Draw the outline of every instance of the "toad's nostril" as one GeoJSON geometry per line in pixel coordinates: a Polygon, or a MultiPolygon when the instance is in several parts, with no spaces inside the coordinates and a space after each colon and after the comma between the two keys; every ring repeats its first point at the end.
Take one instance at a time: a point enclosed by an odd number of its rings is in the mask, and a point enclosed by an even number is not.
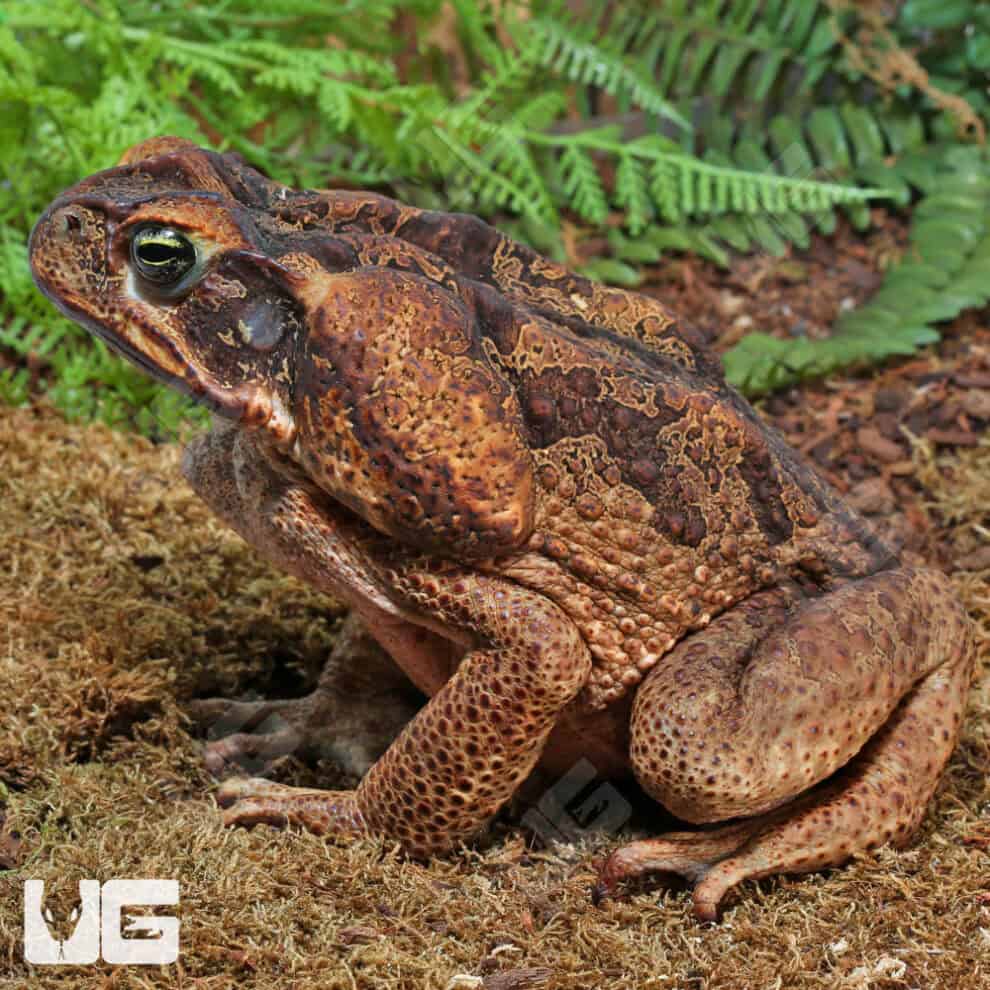
{"type": "Polygon", "coordinates": [[[71,211],[67,210],[62,215],[62,219],[63,233],[71,236],[80,232],[82,228],[82,222],[78,215],[71,211]]]}

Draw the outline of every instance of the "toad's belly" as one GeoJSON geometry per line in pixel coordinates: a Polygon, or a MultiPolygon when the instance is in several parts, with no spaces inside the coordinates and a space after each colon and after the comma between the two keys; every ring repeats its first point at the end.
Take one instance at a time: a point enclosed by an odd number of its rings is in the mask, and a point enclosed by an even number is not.
{"type": "Polygon", "coordinates": [[[573,703],[564,713],[552,732],[539,764],[540,768],[558,778],[576,769],[581,772],[594,770],[594,777],[614,779],[632,778],[632,773],[628,759],[629,747],[629,724],[633,695],[631,691],[624,698],[600,711],[591,711],[580,701],[573,703]]]}

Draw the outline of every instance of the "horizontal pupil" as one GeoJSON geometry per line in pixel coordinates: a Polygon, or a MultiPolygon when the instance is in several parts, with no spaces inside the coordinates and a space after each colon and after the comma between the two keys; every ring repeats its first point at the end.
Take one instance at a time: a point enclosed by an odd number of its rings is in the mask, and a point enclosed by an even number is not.
{"type": "Polygon", "coordinates": [[[140,229],[135,233],[130,246],[131,261],[139,274],[149,286],[157,287],[155,291],[165,294],[179,288],[188,274],[195,271],[197,252],[194,244],[183,235],[165,227],[140,229]]]}
{"type": "Polygon", "coordinates": [[[174,260],[183,253],[180,247],[173,245],[149,243],[140,245],[139,252],[141,260],[149,264],[162,264],[174,260]]]}

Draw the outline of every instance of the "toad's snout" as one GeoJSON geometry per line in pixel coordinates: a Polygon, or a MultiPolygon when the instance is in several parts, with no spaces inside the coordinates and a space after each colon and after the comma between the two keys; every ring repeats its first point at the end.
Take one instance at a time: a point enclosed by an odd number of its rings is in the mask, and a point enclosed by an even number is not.
{"type": "Polygon", "coordinates": [[[99,317],[99,302],[106,286],[106,247],[107,221],[105,213],[97,209],[76,203],[55,203],[37,222],[30,238],[29,253],[32,275],[40,290],[71,318],[88,324],[99,317]]]}

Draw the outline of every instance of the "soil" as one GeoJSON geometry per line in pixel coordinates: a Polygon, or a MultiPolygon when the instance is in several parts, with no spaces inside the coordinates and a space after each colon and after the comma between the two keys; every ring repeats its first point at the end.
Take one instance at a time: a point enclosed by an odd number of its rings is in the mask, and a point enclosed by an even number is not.
{"type": "MultiPolygon", "coordinates": [[[[694,921],[684,890],[646,883],[595,909],[589,899],[595,863],[617,840],[594,830],[545,846],[521,824],[529,797],[502,816],[487,841],[426,865],[405,861],[391,843],[373,839],[340,843],[289,830],[224,831],[211,796],[214,787],[182,709],[188,699],[213,694],[303,694],[316,677],[342,612],[339,607],[269,568],[211,517],[178,476],[178,449],[96,426],[69,425],[42,403],[0,415],[0,988],[414,988],[508,990],[528,988],[846,988],[855,989],[990,987],[990,438],[990,313],[969,312],[945,329],[943,342],[910,359],[793,389],[760,402],[761,412],[901,548],[903,556],[945,567],[978,625],[981,658],[962,738],[918,835],[905,851],[882,849],[833,871],[743,884],[715,926],[694,921]],[[166,967],[29,967],[23,962],[21,909],[24,879],[43,878],[55,912],[71,907],[79,878],[167,877],[181,880],[180,962],[166,967]]],[[[823,334],[840,309],[866,299],[903,236],[898,222],[888,218],[867,238],[846,229],[784,259],[740,259],[727,273],[694,259],[674,259],[653,270],[649,286],[724,349],[748,329],[823,334]]],[[[347,781],[335,767],[284,757],[272,770],[277,779],[334,786],[347,781]]]]}

